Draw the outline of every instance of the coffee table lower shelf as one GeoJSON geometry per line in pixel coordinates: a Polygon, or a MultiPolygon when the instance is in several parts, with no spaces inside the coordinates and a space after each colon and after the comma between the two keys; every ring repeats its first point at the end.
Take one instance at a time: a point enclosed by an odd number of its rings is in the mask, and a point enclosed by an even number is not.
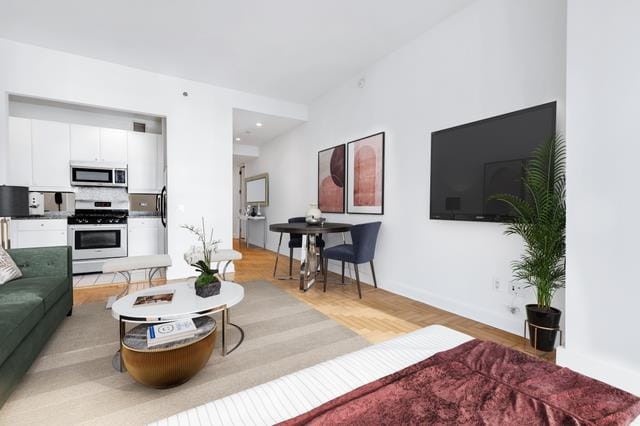
{"type": "MultiPolygon", "coordinates": [[[[146,343],[147,329],[154,323],[140,324],[128,331],[124,331],[124,321],[121,321],[121,349],[117,351],[112,360],[113,368],[121,372],[128,372],[137,381],[145,385],[158,388],[165,388],[179,385],[187,381],[203,368],[207,363],[213,351],[217,332],[217,324],[213,318],[206,316],[193,318],[198,330],[196,335],[190,338],[148,348],[146,343]]],[[[227,323],[240,331],[240,340],[229,350],[225,350],[226,346],[224,329],[222,334],[223,344],[223,356],[232,352],[240,346],[244,339],[244,330],[236,324],[227,323]]]]}

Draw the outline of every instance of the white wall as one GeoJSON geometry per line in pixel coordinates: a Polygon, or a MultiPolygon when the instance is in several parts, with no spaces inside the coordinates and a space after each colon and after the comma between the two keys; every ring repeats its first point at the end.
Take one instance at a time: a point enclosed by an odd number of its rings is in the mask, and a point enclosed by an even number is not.
{"type": "Polygon", "coordinates": [[[179,227],[186,223],[197,224],[203,215],[209,225],[213,225],[217,237],[222,239],[224,247],[232,247],[232,108],[238,108],[306,120],[308,111],[305,106],[186,80],[143,71],[110,63],[0,39],[0,141],[0,183],[6,182],[7,145],[8,95],[12,94],[35,97],[166,117],[168,176],[168,248],[174,264],[167,275],[171,278],[193,275],[192,268],[182,261],[182,254],[194,241],[192,235],[179,227]],[[183,91],[190,92],[187,98],[182,95],[183,91]]]}
{"type": "Polygon", "coordinates": [[[159,118],[102,109],[101,110],[83,107],[79,107],[75,105],[52,102],[44,102],[34,99],[17,98],[19,99],[9,99],[9,116],[54,121],[117,129],[133,131],[133,121],[146,124],[146,133],[162,134],[162,120],[159,118]]]}
{"type": "Polygon", "coordinates": [[[611,383],[640,395],[640,336],[638,315],[640,298],[637,267],[639,254],[640,226],[634,215],[640,210],[638,195],[640,146],[637,141],[640,130],[638,101],[640,97],[640,55],[638,51],[640,3],[622,0],[604,2],[595,0],[570,0],[568,4],[567,95],[568,183],[566,322],[567,336],[565,349],[558,352],[558,363],[611,383]]]}
{"type": "MultiPolygon", "coordinates": [[[[526,1],[484,0],[476,2],[311,104],[309,122],[262,147],[260,158],[247,164],[247,175],[266,172],[270,174],[270,205],[267,212],[270,223],[284,221],[289,217],[304,214],[309,203],[317,201],[317,151],[380,131],[386,131],[385,216],[327,215],[332,221],[361,222],[383,220],[376,253],[378,281],[381,287],[516,333],[522,333],[522,312],[512,316],[506,307],[513,302],[522,309],[525,300],[492,290],[492,282],[495,277],[506,283],[511,277],[510,262],[521,254],[521,242],[514,237],[505,237],[500,224],[439,221],[428,220],[429,156],[430,132],[471,121],[554,100],[558,100],[559,128],[564,126],[565,36],[565,2],[556,0],[526,1]],[[362,76],[366,79],[366,86],[361,90],[357,83],[362,76]]],[[[277,234],[269,237],[269,247],[275,250],[277,234]]],[[[555,304],[563,308],[561,297],[555,304]]]]}

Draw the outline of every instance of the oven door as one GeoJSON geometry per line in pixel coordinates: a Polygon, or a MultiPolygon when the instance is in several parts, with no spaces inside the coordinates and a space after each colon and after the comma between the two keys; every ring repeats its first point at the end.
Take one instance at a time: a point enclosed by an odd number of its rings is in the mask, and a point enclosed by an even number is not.
{"type": "Polygon", "coordinates": [[[97,259],[119,257],[127,257],[127,225],[69,225],[68,242],[72,249],[72,259],[76,260],[97,259]]]}
{"type": "Polygon", "coordinates": [[[71,184],[75,186],[116,186],[114,183],[114,169],[110,168],[98,168],[75,166],[71,166],[71,184]]]}

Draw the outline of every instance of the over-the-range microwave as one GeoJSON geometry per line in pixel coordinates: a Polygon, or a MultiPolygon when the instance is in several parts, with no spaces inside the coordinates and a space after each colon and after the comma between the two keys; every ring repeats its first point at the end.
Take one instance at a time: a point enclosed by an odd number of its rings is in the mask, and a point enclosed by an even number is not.
{"type": "Polygon", "coordinates": [[[73,162],[70,164],[71,176],[71,185],[76,186],[92,186],[115,187],[127,187],[127,166],[123,163],[101,162],[73,162]]]}

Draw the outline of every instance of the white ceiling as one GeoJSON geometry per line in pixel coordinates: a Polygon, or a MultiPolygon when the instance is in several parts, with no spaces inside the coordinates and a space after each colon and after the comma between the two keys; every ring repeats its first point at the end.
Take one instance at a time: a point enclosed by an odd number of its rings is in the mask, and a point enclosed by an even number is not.
{"type": "Polygon", "coordinates": [[[250,145],[259,146],[285,133],[295,127],[303,123],[303,121],[295,119],[264,114],[256,112],[237,109],[233,109],[233,135],[235,144],[250,145]],[[261,127],[257,127],[256,123],[262,123],[261,127]],[[240,138],[239,142],[236,138],[240,138]]]}
{"type": "Polygon", "coordinates": [[[207,0],[0,0],[0,37],[73,53],[143,69],[303,103],[310,101],[424,32],[448,16],[469,4],[471,0],[207,0]]]}

